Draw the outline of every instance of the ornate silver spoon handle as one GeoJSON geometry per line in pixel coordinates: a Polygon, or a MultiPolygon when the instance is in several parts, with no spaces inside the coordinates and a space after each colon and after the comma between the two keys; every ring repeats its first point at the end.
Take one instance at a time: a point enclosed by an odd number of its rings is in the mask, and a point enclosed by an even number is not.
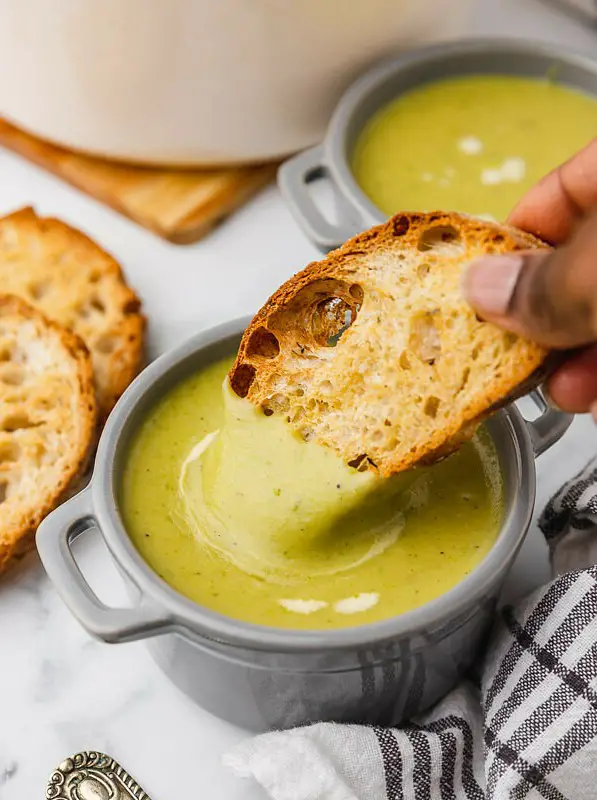
{"type": "Polygon", "coordinates": [[[114,759],[103,753],[91,751],[85,751],[66,759],[58,766],[49,779],[46,789],[46,800],[152,800],[131,775],[124,770],[114,759]]]}

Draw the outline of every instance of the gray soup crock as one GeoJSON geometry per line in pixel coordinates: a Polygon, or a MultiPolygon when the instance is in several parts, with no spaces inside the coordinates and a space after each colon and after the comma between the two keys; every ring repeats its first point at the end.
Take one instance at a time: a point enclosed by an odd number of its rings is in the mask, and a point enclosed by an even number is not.
{"type": "MultiPolygon", "coordinates": [[[[479,74],[505,74],[540,78],[550,76],[560,82],[597,96],[597,60],[545,42],[502,39],[483,39],[452,42],[420,49],[378,66],[355,82],[342,97],[333,115],[323,144],[305,151],[285,162],[279,169],[278,181],[281,192],[296,221],[315,245],[324,252],[334,248],[361,231],[385,220],[387,215],[377,208],[361,189],[352,173],[350,162],[356,141],[365,125],[378,110],[405,92],[426,83],[457,76],[479,74]],[[319,209],[311,194],[310,184],[323,179],[331,182],[336,200],[337,221],[329,221],[319,209]]],[[[403,208],[404,212],[424,210],[403,208]]]]}
{"type": "Polygon", "coordinates": [[[46,571],[69,609],[91,635],[110,643],[147,639],[152,655],[167,676],[202,707],[222,718],[255,731],[325,720],[392,724],[431,705],[452,688],[471,664],[490,621],[503,580],[529,528],[535,498],[535,458],[563,435],[572,418],[548,408],[538,395],[540,415],[534,422],[526,422],[514,406],[497,414],[486,424],[498,450],[505,483],[506,511],[502,531],[489,555],[467,578],[444,596],[408,613],[379,623],[335,630],[294,631],[244,623],[203,608],[174,591],[141,559],[128,537],[119,512],[118,496],[125,456],[133,434],[150,409],[172,386],[215,360],[234,354],[248,319],[225,324],[201,334],[151,364],[127,390],[112,413],[100,441],[91,485],[50,514],[37,531],[37,547],[46,571]],[[96,596],[76,564],[71,548],[74,538],[98,529],[123,577],[134,605],[130,608],[109,608],[96,596]]]}

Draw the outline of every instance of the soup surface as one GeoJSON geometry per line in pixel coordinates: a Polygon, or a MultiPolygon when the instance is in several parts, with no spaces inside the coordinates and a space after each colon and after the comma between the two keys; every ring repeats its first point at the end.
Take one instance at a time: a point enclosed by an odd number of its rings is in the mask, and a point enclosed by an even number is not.
{"type": "Polygon", "coordinates": [[[404,94],[375,114],[363,131],[355,147],[352,166],[357,181],[375,205],[389,215],[404,210],[448,209],[503,220],[526,191],[549,171],[567,159],[597,135],[597,99],[551,81],[509,76],[486,76],[480,75],[443,80],[424,85],[404,94]]]}
{"type": "Polygon", "coordinates": [[[282,418],[269,417],[232,393],[225,380],[231,359],[216,363],[179,384],[154,407],[136,433],[129,452],[121,490],[122,515],[130,537],[144,559],[170,586],[202,605],[229,616],[259,624],[291,628],[332,628],[361,624],[391,617],[427,602],[452,588],[481,561],[495,541],[503,516],[502,481],[493,444],[484,430],[452,457],[434,467],[408,472],[386,482],[348,467],[328,449],[296,438],[282,418]]]}

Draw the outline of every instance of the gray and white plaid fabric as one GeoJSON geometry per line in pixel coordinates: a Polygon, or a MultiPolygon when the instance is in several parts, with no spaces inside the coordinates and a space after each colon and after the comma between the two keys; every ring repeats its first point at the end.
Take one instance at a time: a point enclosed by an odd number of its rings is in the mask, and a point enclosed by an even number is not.
{"type": "Polygon", "coordinates": [[[254,777],[274,800],[532,800],[594,800],[597,796],[597,565],[597,458],[569,483],[549,502],[538,523],[550,544],[555,579],[518,606],[502,608],[484,658],[480,686],[463,683],[431,711],[396,730],[324,723],[289,731],[266,734],[242,744],[223,759],[238,775],[254,777]]]}

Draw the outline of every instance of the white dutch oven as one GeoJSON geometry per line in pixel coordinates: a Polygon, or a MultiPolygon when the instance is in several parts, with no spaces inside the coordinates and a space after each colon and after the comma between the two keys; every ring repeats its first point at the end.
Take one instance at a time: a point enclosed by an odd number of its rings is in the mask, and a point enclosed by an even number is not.
{"type": "Polygon", "coordinates": [[[0,3],[0,113],[14,123],[42,137],[68,147],[123,160],[178,165],[232,163],[277,158],[320,141],[336,101],[350,82],[372,63],[420,42],[451,37],[460,32],[471,0],[450,0],[448,13],[439,13],[437,0],[52,0],[10,0],[0,3]]]}

